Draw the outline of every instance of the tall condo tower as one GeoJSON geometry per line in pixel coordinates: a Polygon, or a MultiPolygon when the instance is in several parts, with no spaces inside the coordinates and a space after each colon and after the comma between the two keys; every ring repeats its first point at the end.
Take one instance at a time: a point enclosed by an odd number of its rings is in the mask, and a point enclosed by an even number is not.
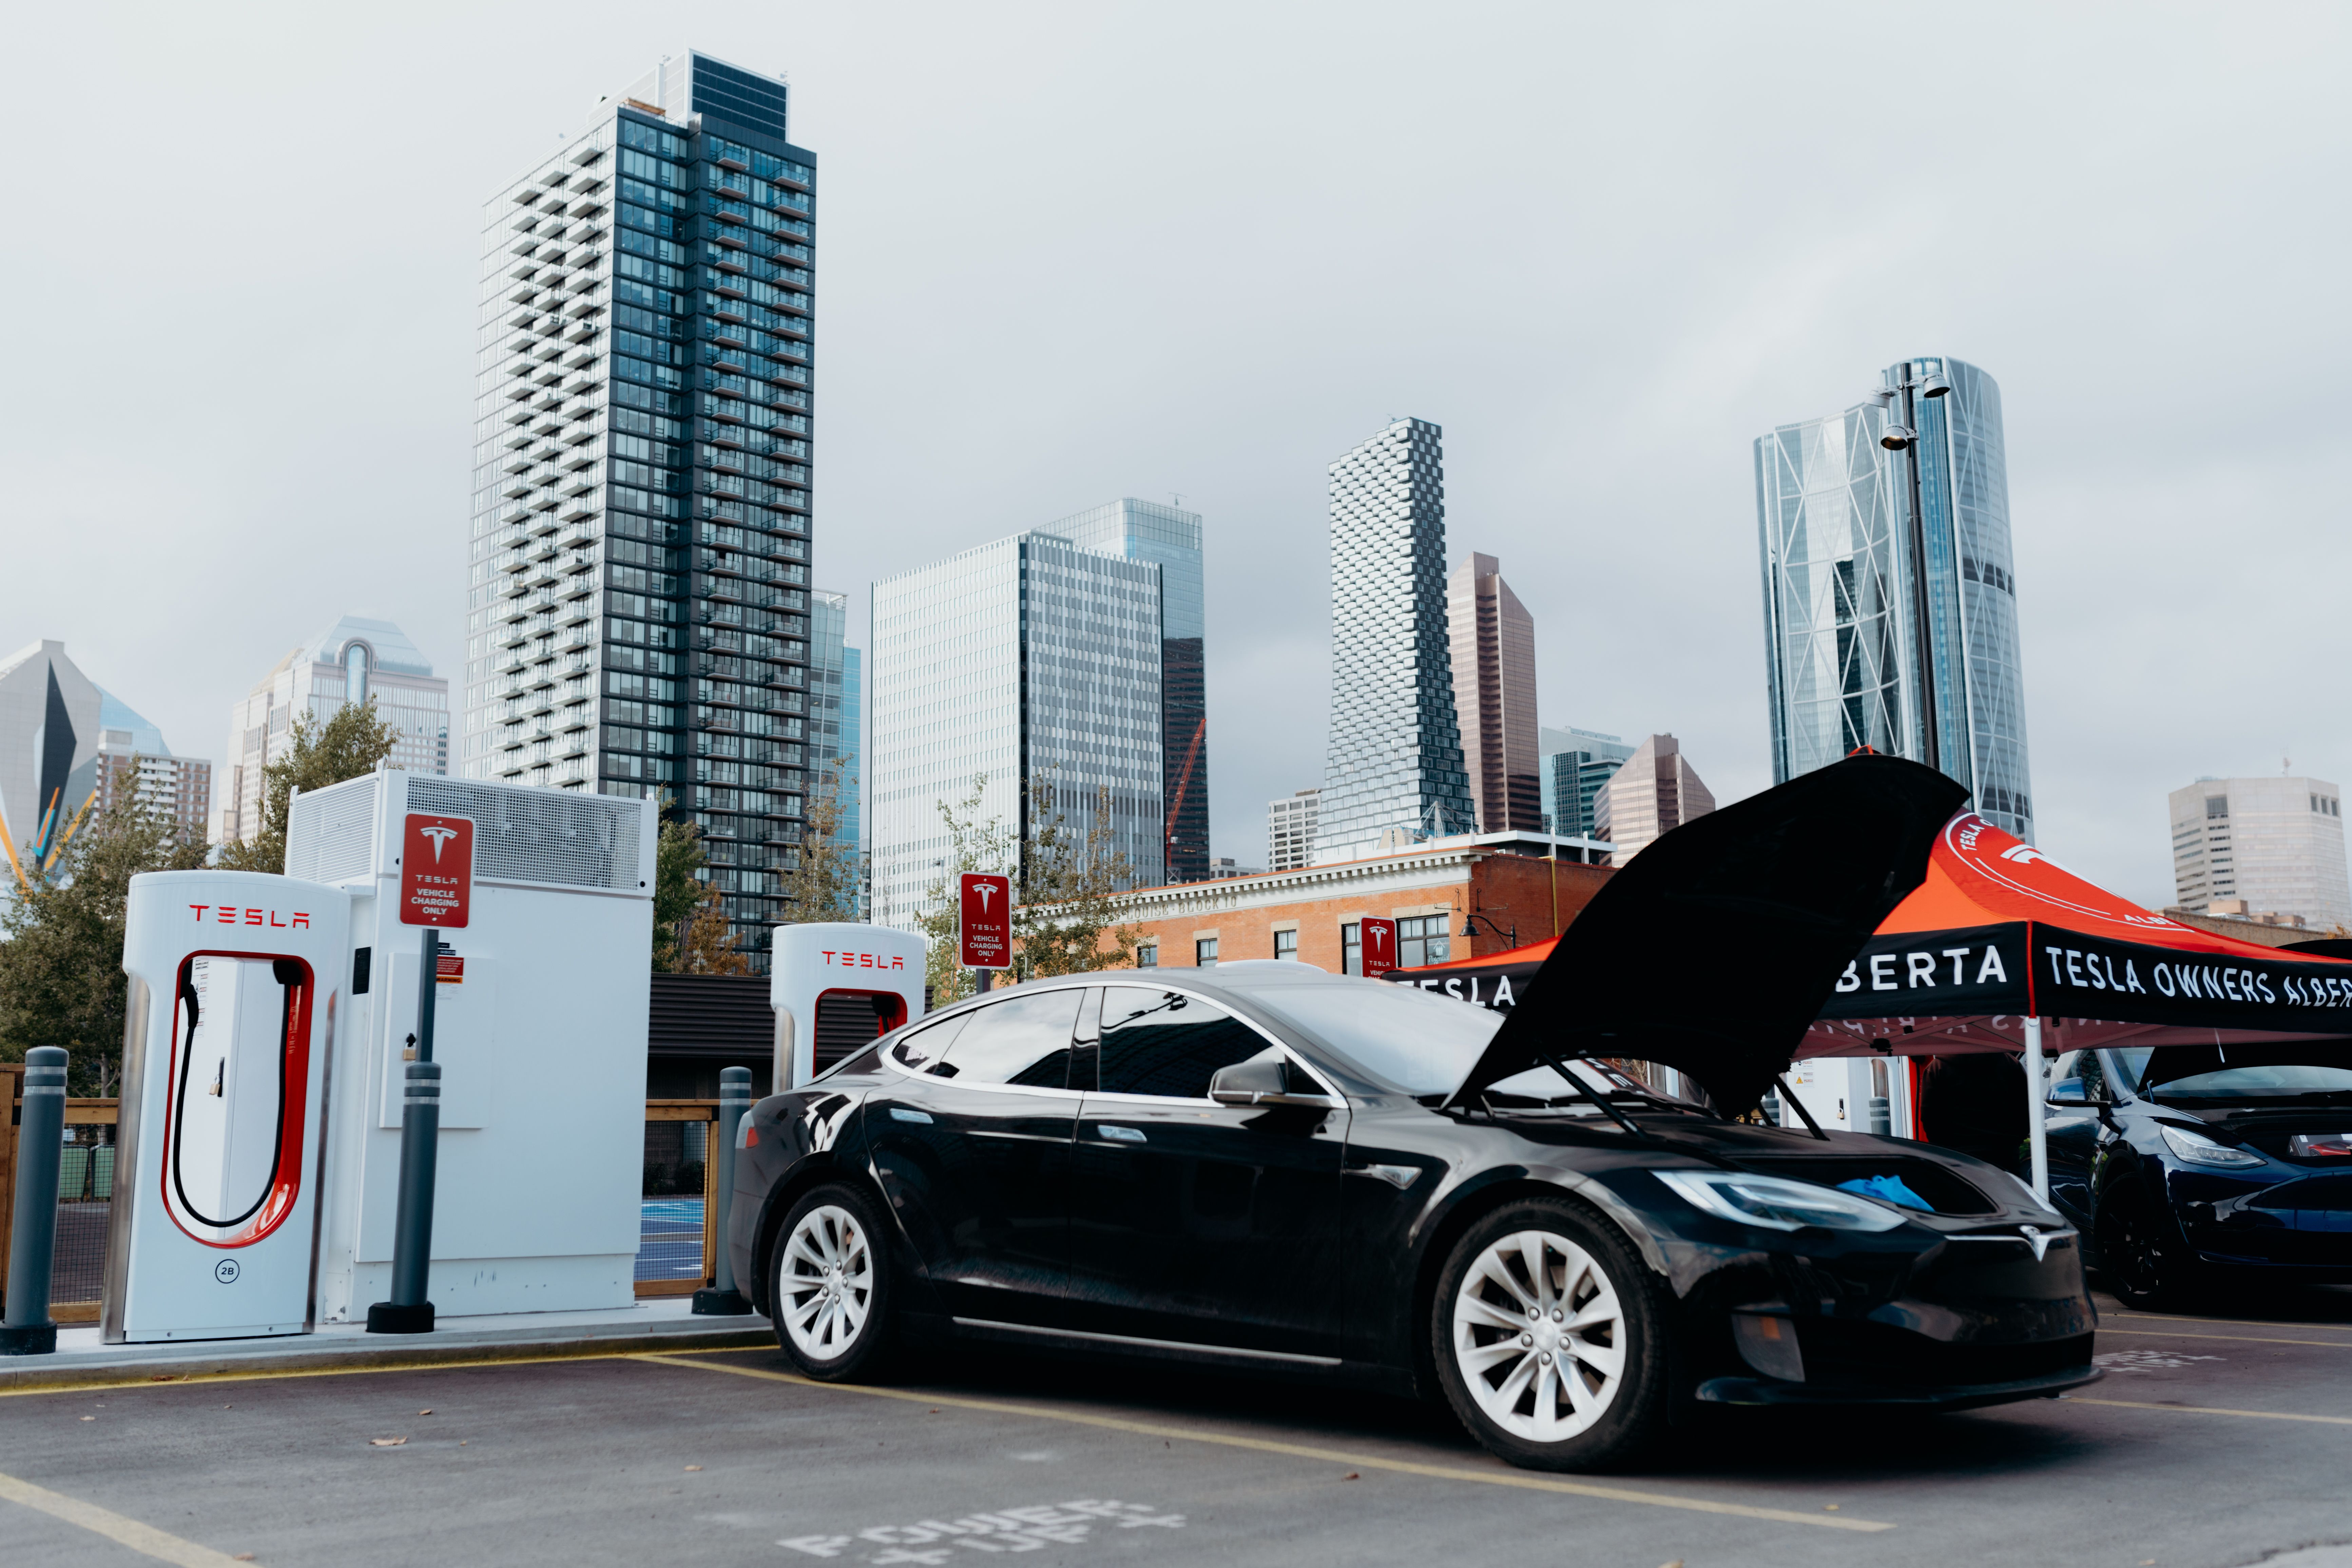
{"type": "Polygon", "coordinates": [[[1448,608],[1454,693],[1470,790],[1481,832],[1543,831],[1542,793],[1539,777],[1533,620],[1501,576],[1496,557],[1474,552],[1448,579],[1448,608]]]}
{"type": "Polygon", "coordinates": [[[1362,858],[1416,838],[1476,832],[1456,712],[1446,601],[1441,429],[1431,422],[1398,419],[1329,468],[1332,607],[1332,690],[1325,777],[1318,802],[1316,859],[1319,864],[1362,858]]]}
{"type": "Polygon", "coordinates": [[[807,766],[810,385],[814,154],[788,141],[786,84],[691,51],[667,58],[624,92],[599,100],[586,127],[485,205],[472,561],[460,771],[467,776],[671,800],[671,816],[698,823],[740,944],[764,971],[768,925],[781,915],[772,874],[800,837],[807,766]]]}
{"type": "Polygon", "coordinates": [[[1202,882],[1211,879],[1209,835],[1209,764],[1203,669],[1204,580],[1202,518],[1195,512],[1128,498],[1051,523],[1045,531],[1067,537],[1085,550],[1160,565],[1162,584],[1161,691],[1161,749],[1165,769],[1165,879],[1170,883],[1202,882]]]}
{"type": "Polygon", "coordinates": [[[1889,366],[1877,393],[1839,415],[1780,427],[1755,442],[1772,748],[1776,783],[1807,773],[1864,746],[1927,763],[1972,790],[1974,809],[2019,837],[2031,838],[2032,817],[2000,404],[1996,382],[1979,368],[1950,357],[1921,357],[1889,366]]]}
{"type": "Polygon", "coordinates": [[[1081,548],[1064,535],[1035,531],[1003,539],[874,584],[872,600],[871,884],[876,921],[911,929],[950,865],[954,842],[941,816],[942,805],[963,813],[976,778],[986,780],[973,819],[994,822],[1029,840],[1056,814],[1079,831],[1092,821],[1098,792],[1108,792],[1114,851],[1127,857],[1130,886],[1164,880],[1161,733],[1163,565],[1081,548]],[[1045,821],[1039,821],[1030,792],[1042,784],[1052,791],[1045,821]]]}

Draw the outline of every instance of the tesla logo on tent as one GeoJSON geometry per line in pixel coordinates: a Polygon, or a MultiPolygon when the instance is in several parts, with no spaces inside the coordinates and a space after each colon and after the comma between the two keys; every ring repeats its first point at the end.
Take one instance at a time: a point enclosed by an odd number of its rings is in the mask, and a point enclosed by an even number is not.
{"type": "Polygon", "coordinates": [[[965,967],[979,969],[1003,969],[1010,966],[1010,881],[1007,876],[963,872],[959,879],[959,959],[965,967]]]}
{"type": "Polygon", "coordinates": [[[1396,922],[1392,920],[1367,918],[1360,922],[1361,972],[1367,977],[1377,977],[1397,968],[1396,922]]]}
{"type": "Polygon", "coordinates": [[[468,925],[473,865],[475,823],[466,817],[411,813],[404,818],[398,916],[401,923],[456,930],[468,925]]]}
{"type": "Polygon", "coordinates": [[[2000,858],[2020,864],[2031,864],[2045,858],[2038,850],[2032,846],[2021,843],[2000,852],[2000,858]]]}

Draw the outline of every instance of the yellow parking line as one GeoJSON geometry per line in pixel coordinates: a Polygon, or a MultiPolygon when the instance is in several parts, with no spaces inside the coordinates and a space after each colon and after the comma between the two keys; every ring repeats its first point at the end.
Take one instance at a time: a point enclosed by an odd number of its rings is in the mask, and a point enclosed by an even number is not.
{"type": "Polygon", "coordinates": [[[2352,1417],[2312,1415],[2105,1399],[2068,1394],[2062,1397],[2068,1403],[2190,1414],[2210,1415],[2347,1426],[2352,1426],[2352,1417]]]}
{"type": "Polygon", "coordinates": [[[2227,1320],[2166,1314],[2132,1312],[2119,1310],[2113,1312],[2103,1312],[2102,1317],[2126,1318],[2140,1321],[2210,1323],[2236,1326],[2275,1328],[2289,1327],[2352,1333],[2352,1324],[2336,1325],[2318,1323],[2283,1323],[2273,1321],[2227,1320]]]}
{"type": "Polygon", "coordinates": [[[238,1561],[230,1555],[179,1538],[128,1517],[5,1474],[0,1474],[0,1498],[40,1511],[107,1538],[141,1553],[184,1568],[223,1568],[238,1561]]]}
{"type": "Polygon", "coordinates": [[[1319,1460],[1357,1469],[1372,1469],[1587,1497],[1671,1509],[1865,1532],[1895,1529],[1891,1523],[1724,1502],[1567,1480],[1500,1468],[1491,1471],[1393,1459],[1308,1446],[1009,1403],[949,1396],[869,1385],[823,1383],[792,1373],[676,1358],[660,1353],[639,1353],[637,1360],[868,1396],[1073,1424],[1170,1440],[1178,1439],[1319,1460]]]}
{"type": "Polygon", "coordinates": [[[2160,1331],[2135,1331],[2102,1327],[2098,1331],[2101,1336],[2163,1337],[2200,1342],[2209,1341],[2219,1342],[2252,1342],[2320,1346],[2326,1348],[2352,1348],[2352,1342],[2315,1341],[2260,1336],[2230,1335],[2160,1331]]]}
{"type": "MultiPolygon", "coordinates": [[[[355,1365],[151,1375],[140,1373],[134,1366],[119,1374],[77,1382],[0,1387],[0,1398],[243,1382],[466,1369],[472,1367],[547,1363],[633,1358],[644,1352],[632,1349],[562,1353],[472,1353],[457,1350],[355,1365]]],[[[731,1353],[762,1347],[737,1345],[675,1350],[665,1353],[677,1355],[731,1353]]]]}

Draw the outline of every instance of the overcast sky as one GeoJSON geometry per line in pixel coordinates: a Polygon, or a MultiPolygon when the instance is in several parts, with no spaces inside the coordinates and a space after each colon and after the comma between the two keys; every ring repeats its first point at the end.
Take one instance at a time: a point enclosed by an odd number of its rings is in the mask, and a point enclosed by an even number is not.
{"type": "Polygon", "coordinates": [[[1627,735],[1670,730],[1722,802],[1769,784],[1751,439],[1854,402],[1897,357],[1945,353],[1982,365],[2003,391],[2038,836],[2053,856],[2144,902],[2172,898],[2164,794],[2199,775],[2297,771],[2352,783],[2344,689],[2352,630],[2346,437],[2333,416],[2347,363],[2347,11],[2325,6],[1702,6],[606,5],[557,5],[49,6],[10,22],[16,152],[5,162],[6,576],[0,651],[48,637],[190,754],[222,758],[230,705],[285,651],[350,611],[396,620],[452,679],[461,678],[480,203],[663,54],[691,47],[792,80],[794,140],[819,152],[816,582],[851,592],[856,645],[873,577],[1120,496],[1182,500],[1205,516],[1214,852],[1263,865],[1266,799],[1320,781],[1328,688],[1327,464],[1396,415],[1444,427],[1450,556],[1491,552],[1537,620],[1541,718],[1627,735]]]}

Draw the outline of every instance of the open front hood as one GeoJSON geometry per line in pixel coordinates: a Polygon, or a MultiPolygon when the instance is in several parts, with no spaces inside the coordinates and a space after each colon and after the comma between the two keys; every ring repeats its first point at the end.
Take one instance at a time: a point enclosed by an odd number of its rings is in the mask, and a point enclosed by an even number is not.
{"type": "Polygon", "coordinates": [[[1723,1110],[1750,1108],[1790,1058],[1846,965],[1925,876],[1937,834],[1968,797],[1963,787],[1927,766],[1880,754],[1851,757],[1674,829],[1650,845],[1611,878],[1559,940],[1523,1003],[1507,1017],[1454,1099],[1458,1100],[1538,1063],[1539,1054],[1615,1056],[1658,1061],[1693,1078],[1723,1110]]]}

